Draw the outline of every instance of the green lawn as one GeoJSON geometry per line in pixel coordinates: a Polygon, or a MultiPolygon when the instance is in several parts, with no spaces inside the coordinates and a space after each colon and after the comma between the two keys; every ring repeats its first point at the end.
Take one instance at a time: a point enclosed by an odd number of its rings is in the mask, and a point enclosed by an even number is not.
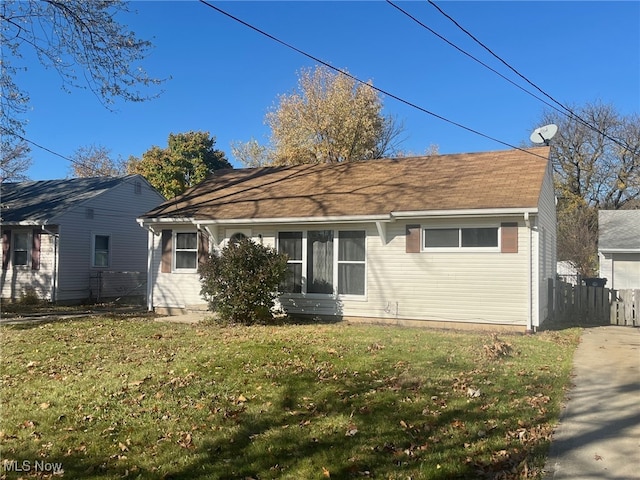
{"type": "Polygon", "coordinates": [[[540,478],[551,431],[557,421],[580,330],[538,333],[534,336],[440,331],[407,328],[334,324],[237,327],[159,323],[147,318],[95,318],[35,325],[1,327],[2,353],[0,436],[3,478],[50,478],[55,463],[65,470],[52,478],[95,479],[146,478],[168,479],[279,478],[301,479],[350,478],[444,479],[465,478],[540,478]]]}

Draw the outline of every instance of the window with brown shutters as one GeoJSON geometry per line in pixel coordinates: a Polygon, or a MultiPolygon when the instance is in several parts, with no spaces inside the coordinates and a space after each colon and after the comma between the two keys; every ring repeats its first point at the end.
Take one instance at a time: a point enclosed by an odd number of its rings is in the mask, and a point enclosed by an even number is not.
{"type": "Polygon", "coordinates": [[[32,270],[40,270],[40,263],[41,241],[41,231],[34,229],[32,233],[32,240],[31,261],[31,265],[32,270]]]}
{"type": "Polygon", "coordinates": [[[209,241],[208,236],[205,231],[200,230],[198,233],[198,266],[202,265],[207,259],[209,254],[209,241]]]}
{"type": "Polygon", "coordinates": [[[185,272],[194,271],[208,258],[209,252],[209,238],[205,231],[175,231],[167,229],[161,231],[161,273],[171,273],[177,271],[181,271],[185,272]]]}
{"type": "Polygon", "coordinates": [[[517,222],[511,222],[507,223],[501,223],[501,253],[518,253],[518,226],[517,222]]]}
{"type": "Polygon", "coordinates": [[[2,269],[6,270],[9,268],[11,252],[11,244],[12,234],[11,230],[2,230],[2,255],[3,253],[2,262],[2,269]]]}
{"type": "Polygon", "coordinates": [[[406,253],[419,253],[421,250],[421,225],[406,225],[406,253]]]}

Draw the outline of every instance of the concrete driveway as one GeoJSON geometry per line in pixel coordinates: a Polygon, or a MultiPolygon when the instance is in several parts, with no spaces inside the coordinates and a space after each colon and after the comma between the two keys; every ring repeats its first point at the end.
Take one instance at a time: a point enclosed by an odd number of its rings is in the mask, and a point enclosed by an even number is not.
{"type": "Polygon", "coordinates": [[[604,326],[585,329],[574,358],[573,387],[568,393],[568,399],[552,441],[546,467],[546,479],[599,480],[623,480],[640,479],[640,329],[631,327],[604,326]]]}

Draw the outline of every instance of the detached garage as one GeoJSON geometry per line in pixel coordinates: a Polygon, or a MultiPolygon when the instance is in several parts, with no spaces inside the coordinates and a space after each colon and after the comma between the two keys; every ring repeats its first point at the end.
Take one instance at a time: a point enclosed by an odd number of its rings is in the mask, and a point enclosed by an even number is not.
{"type": "Polygon", "coordinates": [[[599,237],[598,252],[600,267],[599,277],[608,278],[607,287],[618,290],[631,289],[640,289],[640,210],[600,210],[599,215],[599,237]]]}

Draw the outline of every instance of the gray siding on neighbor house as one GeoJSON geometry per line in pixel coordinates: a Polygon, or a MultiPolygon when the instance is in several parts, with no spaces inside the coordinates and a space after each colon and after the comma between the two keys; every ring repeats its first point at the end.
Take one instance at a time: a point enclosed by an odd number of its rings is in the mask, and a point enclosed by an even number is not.
{"type": "Polygon", "coordinates": [[[141,190],[136,190],[133,180],[128,180],[115,187],[87,201],[77,205],[58,217],[56,221],[61,225],[59,247],[59,282],[57,299],[62,301],[97,297],[98,292],[92,291],[91,277],[102,271],[147,272],[147,233],[135,222],[138,216],[156,206],[164,199],[143,181],[141,190]],[[110,235],[110,256],[109,267],[92,267],[92,244],[94,235],[110,235]]]}

